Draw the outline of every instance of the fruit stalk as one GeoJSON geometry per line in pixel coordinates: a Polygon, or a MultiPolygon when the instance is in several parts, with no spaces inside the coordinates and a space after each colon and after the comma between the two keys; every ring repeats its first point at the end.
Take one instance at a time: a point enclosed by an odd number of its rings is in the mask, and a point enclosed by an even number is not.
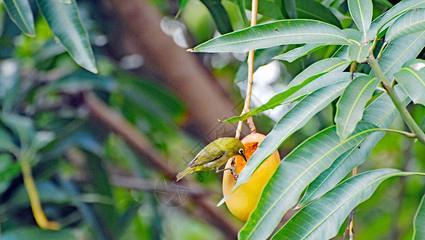
{"type": "MultiPolygon", "coordinates": [[[[247,82],[246,95],[243,109],[241,115],[249,111],[251,100],[252,91],[254,76],[254,64],[255,52],[254,50],[250,50],[248,54],[247,64],[248,66],[248,77],[247,82]]],[[[258,0],[252,0],[251,19],[251,26],[255,26],[257,21],[258,4],[258,0]]],[[[254,124],[252,116],[250,116],[247,120],[248,125],[251,131],[251,132],[255,132],[256,130],[255,124],[254,124]]],[[[237,127],[236,131],[235,138],[240,138],[240,134],[242,129],[242,121],[239,121],[237,127]]]]}

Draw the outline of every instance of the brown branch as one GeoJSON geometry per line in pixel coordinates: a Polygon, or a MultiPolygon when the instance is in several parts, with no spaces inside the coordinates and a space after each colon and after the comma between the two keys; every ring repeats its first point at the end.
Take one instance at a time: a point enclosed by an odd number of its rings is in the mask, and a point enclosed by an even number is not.
{"type": "Polygon", "coordinates": [[[120,27],[121,34],[115,36],[120,38],[113,40],[122,48],[126,48],[127,54],[141,54],[146,61],[146,64],[158,74],[165,82],[185,103],[188,109],[194,124],[208,140],[214,139],[217,132],[222,132],[226,135],[231,135],[234,130],[234,126],[222,124],[216,121],[236,114],[233,110],[233,103],[212,75],[198,60],[194,55],[188,53],[174,42],[171,37],[167,36],[160,28],[162,17],[156,8],[152,7],[146,0],[129,1],[117,0],[104,0],[105,4],[112,13],[120,27]],[[128,43],[125,45],[121,44],[124,42],[128,43]]]}
{"type": "MultiPolygon", "coordinates": [[[[84,96],[85,102],[92,116],[105,125],[111,130],[118,135],[137,153],[144,158],[140,158],[147,161],[146,163],[154,168],[163,174],[166,179],[174,181],[177,172],[165,159],[162,155],[158,153],[144,136],[118,113],[111,109],[95,96],[91,93],[86,93],[84,96]]],[[[213,204],[202,196],[189,195],[190,199],[202,210],[206,219],[207,219],[226,235],[226,236],[234,238],[237,234],[237,229],[213,204]]],[[[178,184],[190,188],[196,184],[186,181],[182,181],[178,184]]]]}

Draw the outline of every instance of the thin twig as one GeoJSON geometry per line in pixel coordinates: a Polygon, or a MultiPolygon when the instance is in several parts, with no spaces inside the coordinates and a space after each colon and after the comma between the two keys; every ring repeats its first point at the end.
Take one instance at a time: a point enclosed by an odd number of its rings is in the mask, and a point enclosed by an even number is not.
{"type": "MultiPolygon", "coordinates": [[[[252,91],[254,76],[254,64],[255,52],[254,50],[250,50],[248,54],[247,64],[248,66],[248,75],[246,93],[244,105],[241,115],[249,111],[251,100],[252,91]]],[[[255,26],[257,22],[258,4],[258,0],[252,0],[251,19],[251,26],[255,26]]],[[[256,131],[256,128],[252,117],[251,115],[247,120],[248,125],[252,133],[256,131]]],[[[242,129],[242,121],[239,121],[237,127],[236,131],[235,138],[240,138],[240,134],[242,129]]]]}

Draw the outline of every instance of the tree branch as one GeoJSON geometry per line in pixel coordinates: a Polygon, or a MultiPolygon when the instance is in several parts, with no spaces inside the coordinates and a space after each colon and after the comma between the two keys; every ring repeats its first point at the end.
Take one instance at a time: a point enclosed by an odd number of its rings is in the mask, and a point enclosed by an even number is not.
{"type": "Polygon", "coordinates": [[[115,40],[122,46],[123,41],[129,42],[127,49],[128,54],[141,54],[146,61],[147,65],[154,70],[165,82],[186,104],[195,126],[202,131],[202,135],[209,140],[215,139],[218,130],[229,136],[233,134],[234,127],[230,125],[225,125],[216,121],[236,114],[233,108],[233,103],[217,82],[210,72],[192,55],[188,53],[183,49],[175,44],[171,37],[166,35],[160,28],[162,17],[156,8],[152,7],[146,0],[129,1],[115,0],[104,0],[104,2],[110,3],[113,16],[117,18],[123,34],[120,34],[120,39],[115,40]]]}
{"type": "MultiPolygon", "coordinates": [[[[118,135],[137,153],[144,157],[140,159],[146,160],[148,164],[160,172],[169,180],[174,180],[177,172],[154,148],[145,137],[119,114],[111,109],[100,100],[93,93],[86,93],[84,96],[85,102],[92,116],[108,127],[111,130],[118,135]]],[[[223,214],[219,212],[215,205],[203,197],[195,195],[189,195],[190,199],[203,211],[205,217],[228,237],[235,238],[237,234],[237,229],[223,214]]],[[[178,184],[190,188],[195,185],[187,181],[182,181],[178,184]]]]}

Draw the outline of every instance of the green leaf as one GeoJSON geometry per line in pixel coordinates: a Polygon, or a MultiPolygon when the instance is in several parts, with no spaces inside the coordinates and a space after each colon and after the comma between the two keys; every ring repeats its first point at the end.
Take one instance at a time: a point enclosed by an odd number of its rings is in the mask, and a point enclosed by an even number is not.
{"type": "Polygon", "coordinates": [[[1,118],[2,122],[16,134],[18,135],[20,142],[21,146],[19,147],[23,148],[30,147],[35,133],[32,120],[29,118],[13,114],[6,113],[2,113],[1,118]]]}
{"type": "MultiPolygon", "coordinates": [[[[284,16],[282,13],[282,0],[264,0],[259,4],[258,5],[258,13],[262,15],[276,20],[284,18],[284,16]]],[[[239,5],[240,6],[239,8],[243,7],[244,8],[250,11],[252,8],[251,3],[252,5],[252,0],[229,0],[232,2],[239,5]]],[[[244,10],[242,14],[246,14],[244,10]]],[[[240,12],[242,13],[241,9],[240,12]]]]}
{"type": "Polygon", "coordinates": [[[412,33],[425,31],[425,9],[415,9],[410,11],[403,15],[394,22],[389,28],[385,36],[385,41],[391,41],[399,37],[407,35],[412,33]]]}
{"type": "Polygon", "coordinates": [[[419,175],[424,176],[425,174],[421,173],[401,172],[395,169],[377,169],[379,170],[368,171],[348,179],[329,192],[319,199],[314,201],[310,204],[298,212],[274,235],[272,239],[289,239],[293,240],[302,239],[330,239],[337,235],[339,230],[346,218],[354,208],[371,197],[379,185],[384,181],[392,177],[401,176],[419,175]]]}
{"type": "Polygon", "coordinates": [[[245,52],[249,50],[266,48],[275,46],[291,44],[304,44],[308,43],[317,44],[326,44],[330,45],[334,44],[341,45],[347,45],[353,42],[346,37],[343,31],[333,25],[315,20],[293,19],[288,20],[282,20],[258,25],[223,35],[210,40],[195,47],[192,51],[197,52],[245,52]]]}
{"type": "Polygon", "coordinates": [[[373,39],[378,33],[383,32],[386,28],[390,26],[395,19],[411,9],[421,8],[425,8],[425,2],[422,0],[403,0],[405,1],[401,1],[390,9],[377,18],[373,21],[370,28],[368,32],[368,35],[369,39],[373,39]]]}
{"type": "Polygon", "coordinates": [[[274,174],[264,189],[256,209],[251,213],[250,217],[239,233],[240,239],[266,239],[278,225],[285,213],[290,209],[295,206],[304,189],[321,173],[327,169],[338,157],[348,150],[357,145],[365,139],[375,129],[373,125],[363,123],[359,125],[357,133],[347,139],[340,141],[333,126],[325,129],[316,134],[303,142],[283,159],[280,166],[274,174]]]}
{"type": "Polygon", "coordinates": [[[399,72],[394,75],[397,81],[401,86],[407,93],[414,103],[419,104],[425,105],[425,60],[413,60],[406,64],[407,66],[402,68],[399,72]]]}
{"type": "Polygon", "coordinates": [[[414,218],[413,234],[412,239],[413,240],[421,240],[425,239],[425,227],[424,229],[425,221],[425,195],[423,195],[414,218]]]}
{"type": "Polygon", "coordinates": [[[65,76],[60,78],[54,81],[47,85],[37,92],[37,96],[42,96],[54,92],[65,93],[69,93],[73,94],[91,90],[102,90],[108,92],[110,92],[116,89],[117,85],[116,81],[112,78],[95,74],[85,71],[77,71],[65,76]]]}
{"type": "Polygon", "coordinates": [[[3,151],[13,152],[17,147],[15,145],[11,137],[7,131],[5,129],[1,128],[0,128],[0,152],[3,151]]]}
{"type": "Polygon", "coordinates": [[[79,17],[77,5],[75,0],[71,0],[67,2],[55,0],[37,0],[38,5],[43,15],[47,21],[54,34],[75,62],[84,68],[96,74],[97,72],[94,55],[90,43],[88,35],[79,17]]]}
{"type": "Polygon", "coordinates": [[[20,28],[22,32],[29,36],[35,36],[34,20],[30,5],[28,1],[26,0],[3,0],[6,9],[10,17],[16,25],[20,28]]]}
{"type": "Polygon", "coordinates": [[[77,237],[73,235],[70,231],[66,230],[54,231],[49,231],[33,227],[35,228],[20,228],[2,233],[1,239],[4,240],[27,240],[32,239],[55,240],[60,239],[63,240],[77,240],[77,237]]]}
{"type": "Polygon", "coordinates": [[[269,110],[279,106],[283,104],[292,102],[297,100],[321,88],[331,85],[343,82],[348,82],[351,78],[351,73],[341,72],[334,72],[336,73],[321,75],[316,75],[311,77],[296,85],[290,87],[284,91],[277,94],[264,104],[260,106],[250,110],[250,111],[240,116],[237,116],[226,119],[225,122],[232,123],[244,120],[251,116],[257,115],[267,110],[269,110]]]}
{"type": "Polygon", "coordinates": [[[339,21],[335,16],[330,10],[330,9],[326,7],[318,2],[309,0],[296,0],[295,2],[297,14],[297,18],[304,19],[314,19],[329,23],[336,26],[340,27],[341,25],[339,21]]]}
{"type": "Polygon", "coordinates": [[[17,177],[20,173],[21,168],[20,167],[19,163],[13,160],[11,156],[11,155],[2,153],[4,154],[0,154],[0,194],[2,194],[10,185],[13,179],[17,177]]]}
{"type": "Polygon", "coordinates": [[[373,11],[373,5],[371,0],[348,0],[348,4],[350,15],[351,15],[354,22],[359,30],[363,33],[364,39],[366,39],[366,35],[369,28],[371,24],[373,11]]]}
{"type": "Polygon", "coordinates": [[[360,44],[362,45],[349,45],[348,48],[348,57],[350,61],[354,61],[358,63],[362,63],[367,61],[367,58],[369,54],[369,49],[371,45],[371,43],[362,41],[362,35],[360,31],[353,29],[344,29],[347,35],[350,39],[354,39],[362,43],[360,44]]]}
{"type": "Polygon", "coordinates": [[[313,116],[327,106],[341,94],[347,83],[340,83],[322,88],[303,99],[298,103],[279,120],[274,127],[266,137],[263,142],[250,158],[250,160],[239,175],[235,188],[236,188],[247,181],[251,175],[263,161],[277,149],[284,140],[296,131],[303,127],[313,116]]]}
{"type": "Polygon", "coordinates": [[[178,1],[179,5],[179,11],[181,11],[186,5],[188,1],[189,0],[180,0],[178,1]]]}
{"type": "Polygon", "coordinates": [[[282,1],[283,5],[283,8],[286,12],[288,16],[288,17],[293,19],[298,18],[297,13],[296,4],[296,0],[284,0],[282,1]]]}
{"type": "Polygon", "coordinates": [[[290,63],[304,56],[309,54],[326,46],[327,45],[317,44],[306,44],[306,45],[296,48],[284,53],[274,57],[273,59],[277,60],[286,61],[290,63]]]}
{"type": "MultiPolygon", "coordinates": [[[[385,134],[384,132],[375,132],[369,136],[359,145],[353,148],[338,158],[332,165],[332,166],[322,173],[308,187],[299,205],[304,206],[313,200],[320,197],[331,189],[336,185],[355,167],[363,163],[372,150],[385,134]]],[[[381,94],[366,108],[363,119],[368,122],[382,128],[388,128],[398,114],[398,112],[387,94],[381,94]]],[[[406,100],[406,96],[399,96],[401,99],[406,100]]],[[[407,100],[403,102],[407,104],[407,100]]]]}
{"type": "Polygon", "coordinates": [[[233,29],[228,15],[224,7],[221,3],[221,0],[201,0],[201,2],[205,5],[212,16],[215,23],[219,32],[222,34],[228,33],[233,31],[233,29]]]}
{"type": "Polygon", "coordinates": [[[351,82],[349,84],[342,95],[337,103],[337,109],[335,117],[335,120],[337,132],[341,139],[345,139],[353,132],[356,127],[358,122],[362,119],[364,109],[367,103],[370,99],[376,88],[380,80],[370,76],[363,76],[355,79],[351,82]]]}
{"type": "Polygon", "coordinates": [[[309,78],[313,76],[319,76],[325,73],[327,73],[333,71],[343,71],[350,63],[348,60],[340,58],[326,58],[328,59],[323,59],[316,62],[311,65],[305,69],[295,77],[290,82],[289,86],[293,86],[299,84],[309,78]]]}
{"type": "Polygon", "coordinates": [[[398,38],[391,42],[389,44],[384,51],[381,61],[379,62],[383,71],[388,78],[392,81],[394,73],[398,72],[404,64],[408,61],[416,58],[425,46],[425,30],[424,32],[409,34],[409,35],[398,38]]]}

